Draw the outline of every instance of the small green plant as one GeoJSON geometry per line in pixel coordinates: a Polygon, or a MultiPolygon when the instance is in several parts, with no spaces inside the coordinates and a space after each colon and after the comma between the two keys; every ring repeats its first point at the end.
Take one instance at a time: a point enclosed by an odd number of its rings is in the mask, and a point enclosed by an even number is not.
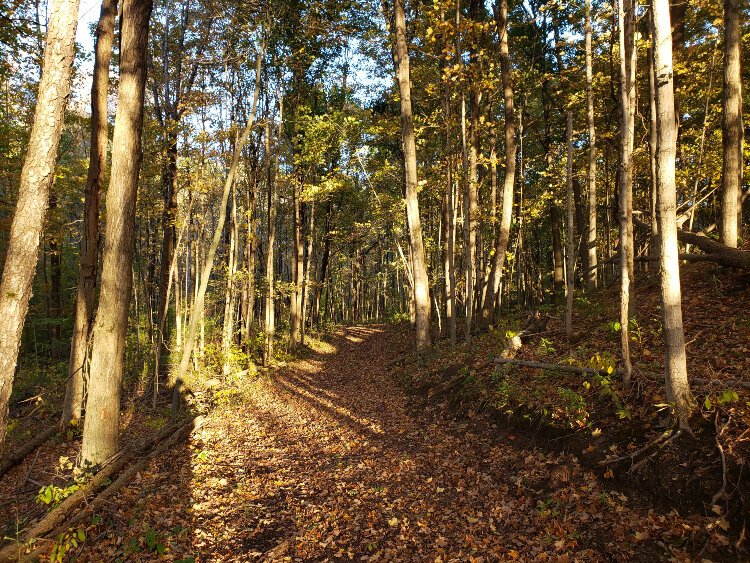
{"type": "MultiPolygon", "coordinates": [[[[726,390],[714,398],[716,404],[720,406],[731,404],[735,402],[739,401],[739,397],[737,393],[733,390],[726,390]]],[[[706,396],[704,403],[705,408],[709,411],[713,409],[713,403],[711,400],[710,396],[706,396]]]]}
{"type": "Polygon", "coordinates": [[[159,555],[163,555],[166,551],[166,547],[161,543],[158,540],[157,532],[154,528],[150,528],[144,535],[144,541],[146,546],[148,550],[159,555]]]}
{"type": "Polygon", "coordinates": [[[40,504],[50,505],[54,507],[58,506],[61,502],[81,488],[80,484],[76,483],[67,487],[58,487],[52,484],[42,487],[39,491],[36,497],[36,502],[40,504]]]}
{"type": "Polygon", "coordinates": [[[65,559],[69,551],[78,547],[84,542],[86,538],[85,531],[81,528],[77,529],[69,528],[68,530],[60,534],[57,539],[52,548],[49,559],[50,563],[62,563],[65,559]]]}
{"type": "Polygon", "coordinates": [[[551,340],[543,337],[540,340],[537,350],[538,354],[543,356],[555,353],[555,349],[552,344],[553,344],[551,340]]]}
{"type": "Polygon", "coordinates": [[[571,426],[577,425],[581,427],[585,426],[588,420],[589,414],[587,410],[586,402],[584,397],[573,390],[565,387],[559,387],[557,391],[563,402],[563,407],[565,411],[568,422],[571,426]]]}

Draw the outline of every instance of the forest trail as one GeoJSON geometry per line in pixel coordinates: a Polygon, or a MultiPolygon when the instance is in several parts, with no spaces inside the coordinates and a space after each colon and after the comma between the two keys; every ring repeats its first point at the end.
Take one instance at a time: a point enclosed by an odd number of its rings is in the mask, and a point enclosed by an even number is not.
{"type": "Polygon", "coordinates": [[[479,433],[470,423],[454,422],[421,409],[410,408],[409,397],[386,367],[407,343],[399,329],[371,325],[341,329],[328,344],[254,382],[246,394],[229,396],[215,408],[209,423],[186,444],[159,460],[119,495],[96,533],[91,530],[80,560],[153,560],[162,552],[171,560],[194,561],[301,560],[396,560],[403,561],[574,560],[661,560],[701,548],[698,531],[706,519],[688,520],[635,507],[625,495],[605,491],[596,476],[581,469],[574,457],[521,449],[505,431],[479,433]]]}

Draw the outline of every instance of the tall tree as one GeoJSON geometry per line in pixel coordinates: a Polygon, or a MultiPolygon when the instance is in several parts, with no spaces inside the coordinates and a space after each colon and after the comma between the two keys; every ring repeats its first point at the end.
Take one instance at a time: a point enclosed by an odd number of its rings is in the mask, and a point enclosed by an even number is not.
{"type": "Polygon", "coordinates": [[[724,0],[724,79],[722,137],[723,155],[722,180],[721,239],[724,244],[731,247],[737,248],[739,226],[741,222],[741,191],[743,175],[743,138],[742,115],[742,84],[740,56],[741,52],[741,45],[739,0],[724,0]]]}
{"type": "Polygon", "coordinates": [[[591,8],[591,0],[586,0],[585,15],[585,57],[586,79],[587,117],[589,147],[587,184],[588,188],[588,230],[585,238],[588,257],[587,270],[587,283],[589,290],[596,288],[598,279],[597,272],[597,199],[596,176],[597,172],[596,147],[596,132],[593,87],[592,23],[591,8]]]}
{"type": "Polygon", "coordinates": [[[113,144],[111,177],[106,199],[107,218],[106,222],[100,297],[94,328],[81,456],[84,464],[99,465],[115,453],[118,447],[120,404],[124,357],[132,279],[132,270],[134,247],[134,228],[139,175],[142,158],[142,136],[149,22],[152,8],[152,0],[124,0],[122,12],[122,31],[120,51],[120,72],[113,144]]]}
{"type": "Polygon", "coordinates": [[[571,110],[568,110],[566,116],[566,144],[567,148],[566,167],[566,194],[567,226],[566,249],[567,253],[566,270],[566,333],[569,339],[572,334],[574,282],[574,269],[575,263],[574,242],[574,238],[573,165],[573,114],[571,110]]]}
{"type": "MultiPolygon", "coordinates": [[[[429,327],[431,306],[429,292],[429,284],[419,208],[418,195],[418,183],[415,140],[411,96],[410,68],[404,8],[404,0],[394,0],[396,72],[400,93],[402,136],[406,189],[406,202],[407,218],[410,236],[411,259],[414,284],[413,290],[415,307],[416,341],[418,351],[422,352],[430,346],[430,334],[429,327]]],[[[471,307],[471,290],[467,288],[468,300],[467,308],[471,307]]]]}
{"type": "Polygon", "coordinates": [[[634,271],[633,225],[632,217],[633,153],[635,124],[636,94],[636,63],[637,59],[636,38],[636,24],[637,0],[618,0],[618,19],[620,62],[620,170],[619,178],[620,252],[621,299],[620,316],[621,350],[624,371],[623,380],[625,385],[629,385],[632,375],[632,367],[630,357],[629,322],[630,317],[631,287],[634,271]]]}
{"type": "Polygon", "coordinates": [[[197,333],[199,312],[203,310],[206,293],[210,279],[217,250],[222,237],[230,194],[234,185],[242,154],[254,126],[259,96],[262,62],[265,51],[265,42],[256,56],[255,73],[255,85],[250,114],[241,134],[235,143],[230,167],[225,178],[218,218],[212,240],[200,273],[200,284],[192,307],[186,340],[182,352],[178,370],[173,388],[173,394],[179,393],[179,386],[183,383],[188,370],[197,333]]]}
{"type": "Polygon", "coordinates": [[[495,5],[495,17],[497,25],[500,45],[500,62],[504,101],[504,116],[505,170],[502,197],[502,207],[499,233],[495,245],[488,288],[482,310],[482,317],[486,321],[491,318],[499,301],[500,284],[509,240],[512,219],[517,150],[516,139],[516,122],[512,76],[508,39],[508,0],[499,0],[495,5]]]}
{"type": "Polygon", "coordinates": [[[62,415],[62,427],[67,426],[71,420],[80,420],[84,393],[84,370],[95,304],[95,293],[98,264],[99,214],[101,186],[106,166],[107,149],[109,140],[107,109],[110,61],[114,36],[114,29],[118,0],[103,0],[95,37],[95,54],[91,93],[91,124],[89,166],[84,197],[83,232],[81,248],[78,281],[68,380],[62,415]]]}
{"type": "Polygon", "coordinates": [[[674,107],[674,71],[672,57],[672,41],[669,6],[668,0],[653,0],[653,51],[656,89],[657,121],[657,132],[656,171],[658,193],[662,316],[666,388],[668,401],[673,404],[680,427],[686,428],[693,408],[693,401],[690,391],[688,379],[681,304],[681,289],[676,219],[676,188],[675,169],[677,137],[677,126],[674,107]]]}
{"type": "Polygon", "coordinates": [[[79,0],[54,0],[50,7],[43,66],[29,142],[21,173],[16,209],[11,226],[0,290],[0,412],[0,445],[4,440],[7,427],[8,407],[18,356],[23,328],[32,291],[32,285],[37,264],[38,250],[53,181],[64,115],[71,85],[79,0]]]}

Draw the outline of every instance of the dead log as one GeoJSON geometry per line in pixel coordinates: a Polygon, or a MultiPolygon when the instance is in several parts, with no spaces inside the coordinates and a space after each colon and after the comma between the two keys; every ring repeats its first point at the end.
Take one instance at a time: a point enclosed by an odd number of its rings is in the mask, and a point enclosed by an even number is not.
{"type": "Polygon", "coordinates": [[[124,448],[119,451],[103,464],[98,472],[91,477],[82,487],[66,499],[57,507],[45,515],[40,521],[24,531],[20,539],[0,549],[0,562],[11,561],[16,561],[20,556],[24,546],[30,539],[44,536],[61,524],[69,513],[107,483],[109,479],[115,475],[134,457],[149,451],[154,445],[174,433],[178,426],[169,424],[155,434],[147,438],[137,445],[124,448]]]}
{"type": "MultiPolygon", "coordinates": [[[[179,428],[166,440],[157,445],[154,450],[149,453],[127,469],[123,473],[76,514],[60,523],[57,527],[48,534],[51,538],[55,538],[69,529],[74,528],[85,521],[89,521],[92,515],[110,500],[121,489],[134,478],[137,474],[145,469],[149,461],[164,453],[189,436],[206,422],[205,417],[198,416],[179,428]]],[[[37,561],[49,549],[49,545],[40,545],[27,554],[22,554],[18,561],[25,562],[37,561]]]]}
{"type": "Polygon", "coordinates": [[[18,449],[7,456],[0,462],[0,478],[8,471],[23,461],[28,455],[34,451],[50,438],[58,432],[59,428],[54,426],[48,428],[18,449]]]}
{"type": "MultiPolygon", "coordinates": [[[[534,369],[553,370],[575,373],[589,374],[608,375],[615,374],[622,375],[625,371],[621,369],[615,369],[611,373],[606,370],[601,370],[593,368],[569,365],[556,364],[500,357],[494,358],[494,363],[502,365],[504,364],[517,365],[534,369]]],[[[730,387],[738,387],[750,389],[750,382],[737,380],[726,380],[689,377],[690,383],[695,383],[705,385],[714,384],[718,384],[730,387]]],[[[664,375],[651,372],[647,372],[635,370],[636,374],[653,380],[660,381],[664,380],[664,375]]]]}
{"type": "MultiPolygon", "coordinates": [[[[677,233],[678,240],[683,243],[692,245],[698,248],[708,255],[712,256],[712,261],[724,266],[746,270],[750,270],[750,252],[726,246],[704,235],[683,230],[678,228],[677,233]]],[[[646,229],[650,229],[650,225],[639,219],[634,216],[633,218],[634,224],[640,228],[646,229]]]]}
{"type": "Polygon", "coordinates": [[[525,344],[529,342],[531,337],[546,332],[550,316],[536,311],[529,315],[526,328],[510,338],[502,355],[503,358],[514,358],[519,349],[525,344]]]}

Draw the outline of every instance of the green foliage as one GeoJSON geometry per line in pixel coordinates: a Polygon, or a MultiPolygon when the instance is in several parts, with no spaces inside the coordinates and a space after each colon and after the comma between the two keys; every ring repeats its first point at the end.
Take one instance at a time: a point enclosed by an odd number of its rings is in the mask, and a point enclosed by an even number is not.
{"type": "Polygon", "coordinates": [[[41,487],[36,497],[36,502],[40,504],[51,505],[53,508],[58,506],[61,502],[81,488],[81,484],[75,484],[65,487],[58,487],[53,484],[41,487]]]}
{"type": "Polygon", "coordinates": [[[72,549],[78,548],[86,539],[86,535],[84,529],[80,528],[76,529],[70,528],[68,530],[60,534],[53,545],[49,558],[50,563],[62,563],[72,549]]]}
{"type": "Polygon", "coordinates": [[[570,426],[577,425],[581,427],[586,425],[589,417],[586,402],[584,397],[571,389],[566,387],[559,387],[557,390],[559,397],[562,399],[567,421],[570,426]]]}

